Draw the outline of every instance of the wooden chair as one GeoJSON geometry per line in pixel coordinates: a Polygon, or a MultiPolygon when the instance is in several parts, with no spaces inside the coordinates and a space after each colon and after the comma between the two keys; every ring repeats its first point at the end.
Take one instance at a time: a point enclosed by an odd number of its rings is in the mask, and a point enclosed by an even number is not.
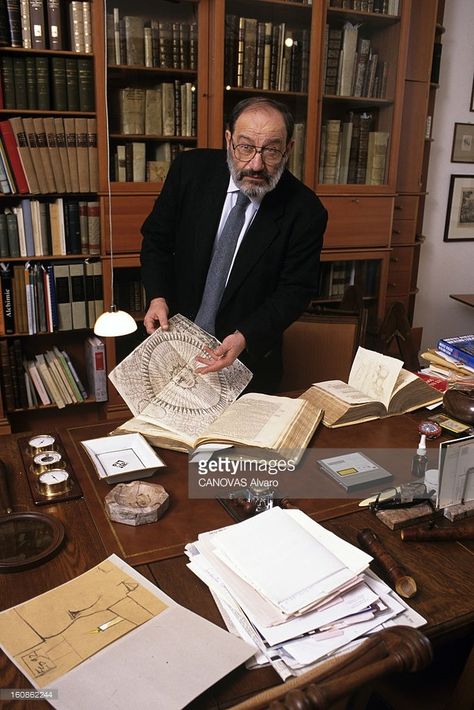
{"type": "Polygon", "coordinates": [[[262,692],[245,701],[233,706],[231,710],[324,710],[335,707],[336,702],[338,708],[348,706],[344,701],[349,701],[351,710],[366,708],[367,693],[371,683],[391,673],[400,672],[417,672],[428,666],[432,660],[432,651],[430,642],[421,632],[410,627],[394,626],[372,635],[352,652],[337,657],[298,677],[292,679],[276,687],[262,692]],[[356,698],[361,691],[365,699],[356,698]]]}
{"type": "Polygon", "coordinates": [[[283,377],[280,387],[281,393],[305,389],[315,382],[333,379],[347,380],[355,353],[361,341],[361,318],[357,315],[347,315],[336,311],[330,314],[319,314],[305,315],[296,321],[283,333],[283,377]]]}
{"type": "Polygon", "coordinates": [[[382,353],[395,356],[403,360],[405,368],[415,372],[419,370],[420,366],[418,357],[419,347],[419,342],[416,342],[413,330],[409,322],[404,305],[400,302],[393,302],[389,307],[383,320],[378,333],[379,346],[378,348],[382,353]]]}

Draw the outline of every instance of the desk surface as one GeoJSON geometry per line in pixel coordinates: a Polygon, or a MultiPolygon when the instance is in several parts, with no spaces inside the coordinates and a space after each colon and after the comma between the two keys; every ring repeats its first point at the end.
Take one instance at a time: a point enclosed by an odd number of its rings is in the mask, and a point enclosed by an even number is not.
{"type": "Polygon", "coordinates": [[[474,294],[450,294],[450,298],[451,298],[464,304],[469,306],[474,307],[474,294]]]}
{"type": "MultiPolygon", "coordinates": [[[[182,553],[185,544],[195,539],[199,532],[232,523],[230,516],[217,500],[190,500],[187,495],[187,455],[169,451],[159,451],[168,468],[155,477],[170,492],[171,504],[164,518],[156,523],[136,528],[108,522],[103,510],[103,498],[111,487],[98,480],[92,465],[80,444],[81,440],[105,435],[115,427],[109,422],[96,426],[77,427],[59,432],[71,464],[84,492],[84,498],[62,503],[44,505],[41,509],[60,518],[66,529],[66,543],[53,558],[31,570],[0,575],[0,608],[6,608],[27,600],[84,572],[113,552],[125,559],[179,603],[223,627],[223,622],[205,585],[186,568],[186,559],[182,553]]],[[[472,590],[474,544],[453,542],[433,543],[402,543],[398,532],[389,531],[371,512],[358,510],[356,502],[337,496],[338,487],[336,483],[333,498],[329,487],[324,498],[293,501],[304,511],[342,537],[354,543],[358,529],[371,526],[417,580],[419,590],[411,605],[429,621],[423,630],[435,643],[466,635],[474,626],[474,606],[472,590]]],[[[320,426],[310,447],[361,449],[364,445],[391,448],[409,447],[411,453],[416,446],[418,415],[403,416],[332,430],[320,426]]],[[[240,667],[198,698],[191,707],[197,709],[225,707],[280,681],[272,668],[249,672],[240,667]]],[[[12,475],[10,486],[14,505],[29,510],[33,505],[17,442],[25,434],[2,436],[2,456],[12,475]]],[[[1,687],[28,688],[28,683],[2,653],[0,663],[1,687]]],[[[17,709],[28,707],[19,700],[7,706],[17,709]]],[[[46,708],[47,704],[35,700],[35,709],[46,708]]],[[[439,442],[429,442],[434,450],[439,442]]],[[[394,460],[399,457],[392,451],[394,460]]]]}

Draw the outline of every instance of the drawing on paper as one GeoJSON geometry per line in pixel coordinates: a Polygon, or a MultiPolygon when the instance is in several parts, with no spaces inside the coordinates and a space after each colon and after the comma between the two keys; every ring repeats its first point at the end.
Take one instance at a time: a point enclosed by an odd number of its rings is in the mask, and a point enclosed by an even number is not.
{"type": "Polygon", "coordinates": [[[215,347],[218,341],[183,316],[177,315],[170,319],[170,329],[166,331],[158,330],[150,336],[126,358],[114,368],[109,377],[135,416],[140,415],[160,426],[196,437],[234,401],[251,379],[251,372],[239,361],[219,372],[201,375],[196,372],[197,365],[196,357],[204,354],[204,346],[215,347]]]}
{"type": "Polygon", "coordinates": [[[0,614],[0,641],[4,650],[31,681],[41,688],[46,686],[112,642],[159,614],[168,607],[165,603],[128,575],[110,560],[106,560],[77,578],[25,603],[12,608],[0,614]]]}

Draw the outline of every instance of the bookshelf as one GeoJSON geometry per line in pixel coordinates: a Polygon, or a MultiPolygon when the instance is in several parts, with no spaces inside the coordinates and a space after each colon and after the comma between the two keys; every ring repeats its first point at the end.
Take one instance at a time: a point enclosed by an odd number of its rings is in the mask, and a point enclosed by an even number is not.
{"type": "MultiPolygon", "coordinates": [[[[33,48],[0,46],[0,71],[7,57],[7,89],[9,60],[47,60],[51,82],[64,62],[87,60],[93,76],[94,104],[87,107],[57,103],[40,108],[0,107],[0,123],[11,118],[95,121],[97,137],[97,180],[85,192],[72,190],[12,192],[0,194],[0,214],[33,199],[44,205],[68,200],[93,203],[96,231],[91,243],[83,241],[77,253],[0,257],[1,263],[24,266],[26,262],[83,262],[86,256],[99,263],[103,278],[103,304],[106,309],[114,300],[141,321],[144,313],[137,284],[142,225],[160,191],[168,164],[177,150],[199,147],[223,148],[225,122],[231,107],[240,99],[258,93],[287,102],[296,117],[296,146],[289,168],[318,193],[330,214],[322,257],[320,284],[316,284],[313,305],[336,308],[341,298],[336,283],[358,283],[368,317],[368,332],[375,331],[389,302],[402,299],[411,314],[415,298],[425,186],[430,144],[421,116],[433,115],[436,87],[431,76],[433,46],[442,36],[443,0],[360,0],[181,0],[177,2],[137,0],[91,0],[92,44],[86,48],[63,24],[63,48],[33,48]],[[371,169],[362,161],[351,178],[343,157],[349,155],[356,130],[344,126],[352,116],[371,116],[364,128],[367,145],[358,140],[358,152],[366,162],[371,132],[371,169]],[[339,44],[352,42],[363,58],[353,61],[351,85],[348,66],[334,66],[339,44]],[[110,292],[109,213],[113,235],[115,299],[110,292]],[[161,105],[160,115],[146,113],[148,91],[148,107],[161,105]],[[174,111],[173,128],[166,122],[174,111]],[[196,39],[197,55],[189,46],[196,39]],[[160,50],[160,29],[165,43],[160,50]],[[170,111],[163,111],[163,96],[170,111]],[[350,38],[350,26],[358,31],[350,38]],[[97,248],[97,224],[101,237],[97,248]]],[[[85,329],[34,335],[31,347],[49,339],[71,349],[82,373],[85,366],[80,344],[90,333],[92,315],[85,329]]],[[[141,326],[135,335],[106,342],[107,369],[111,370],[145,335],[141,326]]],[[[107,403],[88,408],[96,417],[124,414],[124,403],[111,386],[107,403]]],[[[0,431],[31,421],[30,413],[8,412],[3,399],[0,410],[0,431]]],[[[0,337],[26,339],[24,333],[13,332],[0,337]]],[[[37,410],[39,419],[52,412],[51,408],[37,410]]],[[[60,6],[67,11],[72,4],[67,0],[60,6]]]]}
{"type": "Polygon", "coordinates": [[[102,289],[101,238],[98,191],[97,100],[94,89],[96,43],[91,32],[99,13],[98,3],[90,2],[52,2],[6,4],[6,21],[0,24],[0,187],[0,249],[2,306],[0,324],[2,406],[0,410],[0,432],[21,431],[46,422],[73,421],[77,414],[71,414],[80,403],[84,419],[97,419],[101,408],[93,397],[84,395],[69,380],[65,370],[58,369],[59,352],[67,353],[79,379],[87,384],[84,362],[84,340],[94,323],[102,289]],[[47,352],[55,354],[56,363],[49,365],[50,372],[56,375],[48,392],[39,393],[27,363],[37,363],[47,352]]]}

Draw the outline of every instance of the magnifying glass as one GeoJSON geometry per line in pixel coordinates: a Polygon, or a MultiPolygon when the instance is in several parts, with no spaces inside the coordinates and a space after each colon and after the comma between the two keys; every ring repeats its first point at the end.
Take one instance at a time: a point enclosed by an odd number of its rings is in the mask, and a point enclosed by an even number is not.
{"type": "Polygon", "coordinates": [[[25,569],[39,564],[47,559],[56,551],[63,541],[65,532],[63,524],[51,515],[39,512],[13,512],[8,492],[7,471],[5,463],[0,459],[0,572],[7,572],[25,569]]]}

